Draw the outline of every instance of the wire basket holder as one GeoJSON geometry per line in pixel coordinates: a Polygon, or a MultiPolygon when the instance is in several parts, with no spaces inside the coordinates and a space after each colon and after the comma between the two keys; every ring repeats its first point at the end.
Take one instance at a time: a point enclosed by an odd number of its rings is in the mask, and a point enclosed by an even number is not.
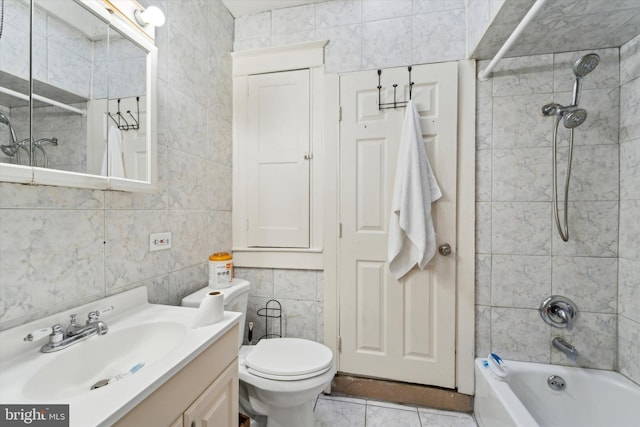
{"type": "Polygon", "coordinates": [[[261,308],[257,311],[258,316],[265,318],[265,335],[261,336],[258,341],[264,338],[268,339],[271,338],[282,338],[282,310],[280,302],[274,299],[270,299],[265,305],[265,307],[261,308]],[[274,319],[278,319],[278,333],[273,332],[273,327],[276,320],[274,319]]]}

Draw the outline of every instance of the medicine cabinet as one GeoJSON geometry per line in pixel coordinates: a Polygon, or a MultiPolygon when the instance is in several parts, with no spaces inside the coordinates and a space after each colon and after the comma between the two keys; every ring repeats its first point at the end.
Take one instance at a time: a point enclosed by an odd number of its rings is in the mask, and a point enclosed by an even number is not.
{"type": "Polygon", "coordinates": [[[156,74],[157,54],[152,26],[138,26],[133,11],[145,9],[133,0],[3,0],[3,30],[0,38],[0,181],[34,184],[131,191],[152,191],[156,178],[156,74]]]}

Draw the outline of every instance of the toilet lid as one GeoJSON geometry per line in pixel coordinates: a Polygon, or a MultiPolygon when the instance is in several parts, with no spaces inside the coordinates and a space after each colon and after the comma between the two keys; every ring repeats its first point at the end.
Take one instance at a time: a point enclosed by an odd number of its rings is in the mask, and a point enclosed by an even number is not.
{"type": "Polygon", "coordinates": [[[333,354],[329,348],[321,344],[306,339],[290,338],[262,339],[245,358],[245,364],[249,372],[260,377],[278,380],[299,380],[317,376],[325,372],[331,367],[333,360],[333,354]]]}

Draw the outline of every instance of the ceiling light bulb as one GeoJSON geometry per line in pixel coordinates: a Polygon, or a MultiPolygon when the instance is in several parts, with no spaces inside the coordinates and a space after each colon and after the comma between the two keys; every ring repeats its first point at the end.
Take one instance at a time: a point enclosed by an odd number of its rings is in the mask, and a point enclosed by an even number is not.
{"type": "Polygon", "coordinates": [[[144,27],[150,24],[156,27],[162,26],[165,22],[165,16],[161,9],[155,6],[151,6],[143,10],[135,10],[134,15],[136,20],[138,24],[144,27]]]}

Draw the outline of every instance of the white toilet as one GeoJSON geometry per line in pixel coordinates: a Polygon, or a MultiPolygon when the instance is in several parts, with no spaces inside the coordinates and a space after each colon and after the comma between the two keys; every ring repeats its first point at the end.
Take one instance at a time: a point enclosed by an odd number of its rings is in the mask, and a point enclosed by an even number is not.
{"type": "MultiPolygon", "coordinates": [[[[256,418],[263,427],[266,415],[266,427],[314,427],[313,406],[316,396],[330,384],[336,372],[333,354],[328,347],[310,340],[295,338],[285,338],[263,339],[256,345],[242,346],[250,285],[248,281],[235,278],[230,288],[218,289],[224,293],[224,310],[243,312],[240,322],[239,353],[240,406],[243,411],[256,418]]],[[[183,298],[182,305],[188,307],[197,307],[211,288],[206,287],[183,298]]]]}

